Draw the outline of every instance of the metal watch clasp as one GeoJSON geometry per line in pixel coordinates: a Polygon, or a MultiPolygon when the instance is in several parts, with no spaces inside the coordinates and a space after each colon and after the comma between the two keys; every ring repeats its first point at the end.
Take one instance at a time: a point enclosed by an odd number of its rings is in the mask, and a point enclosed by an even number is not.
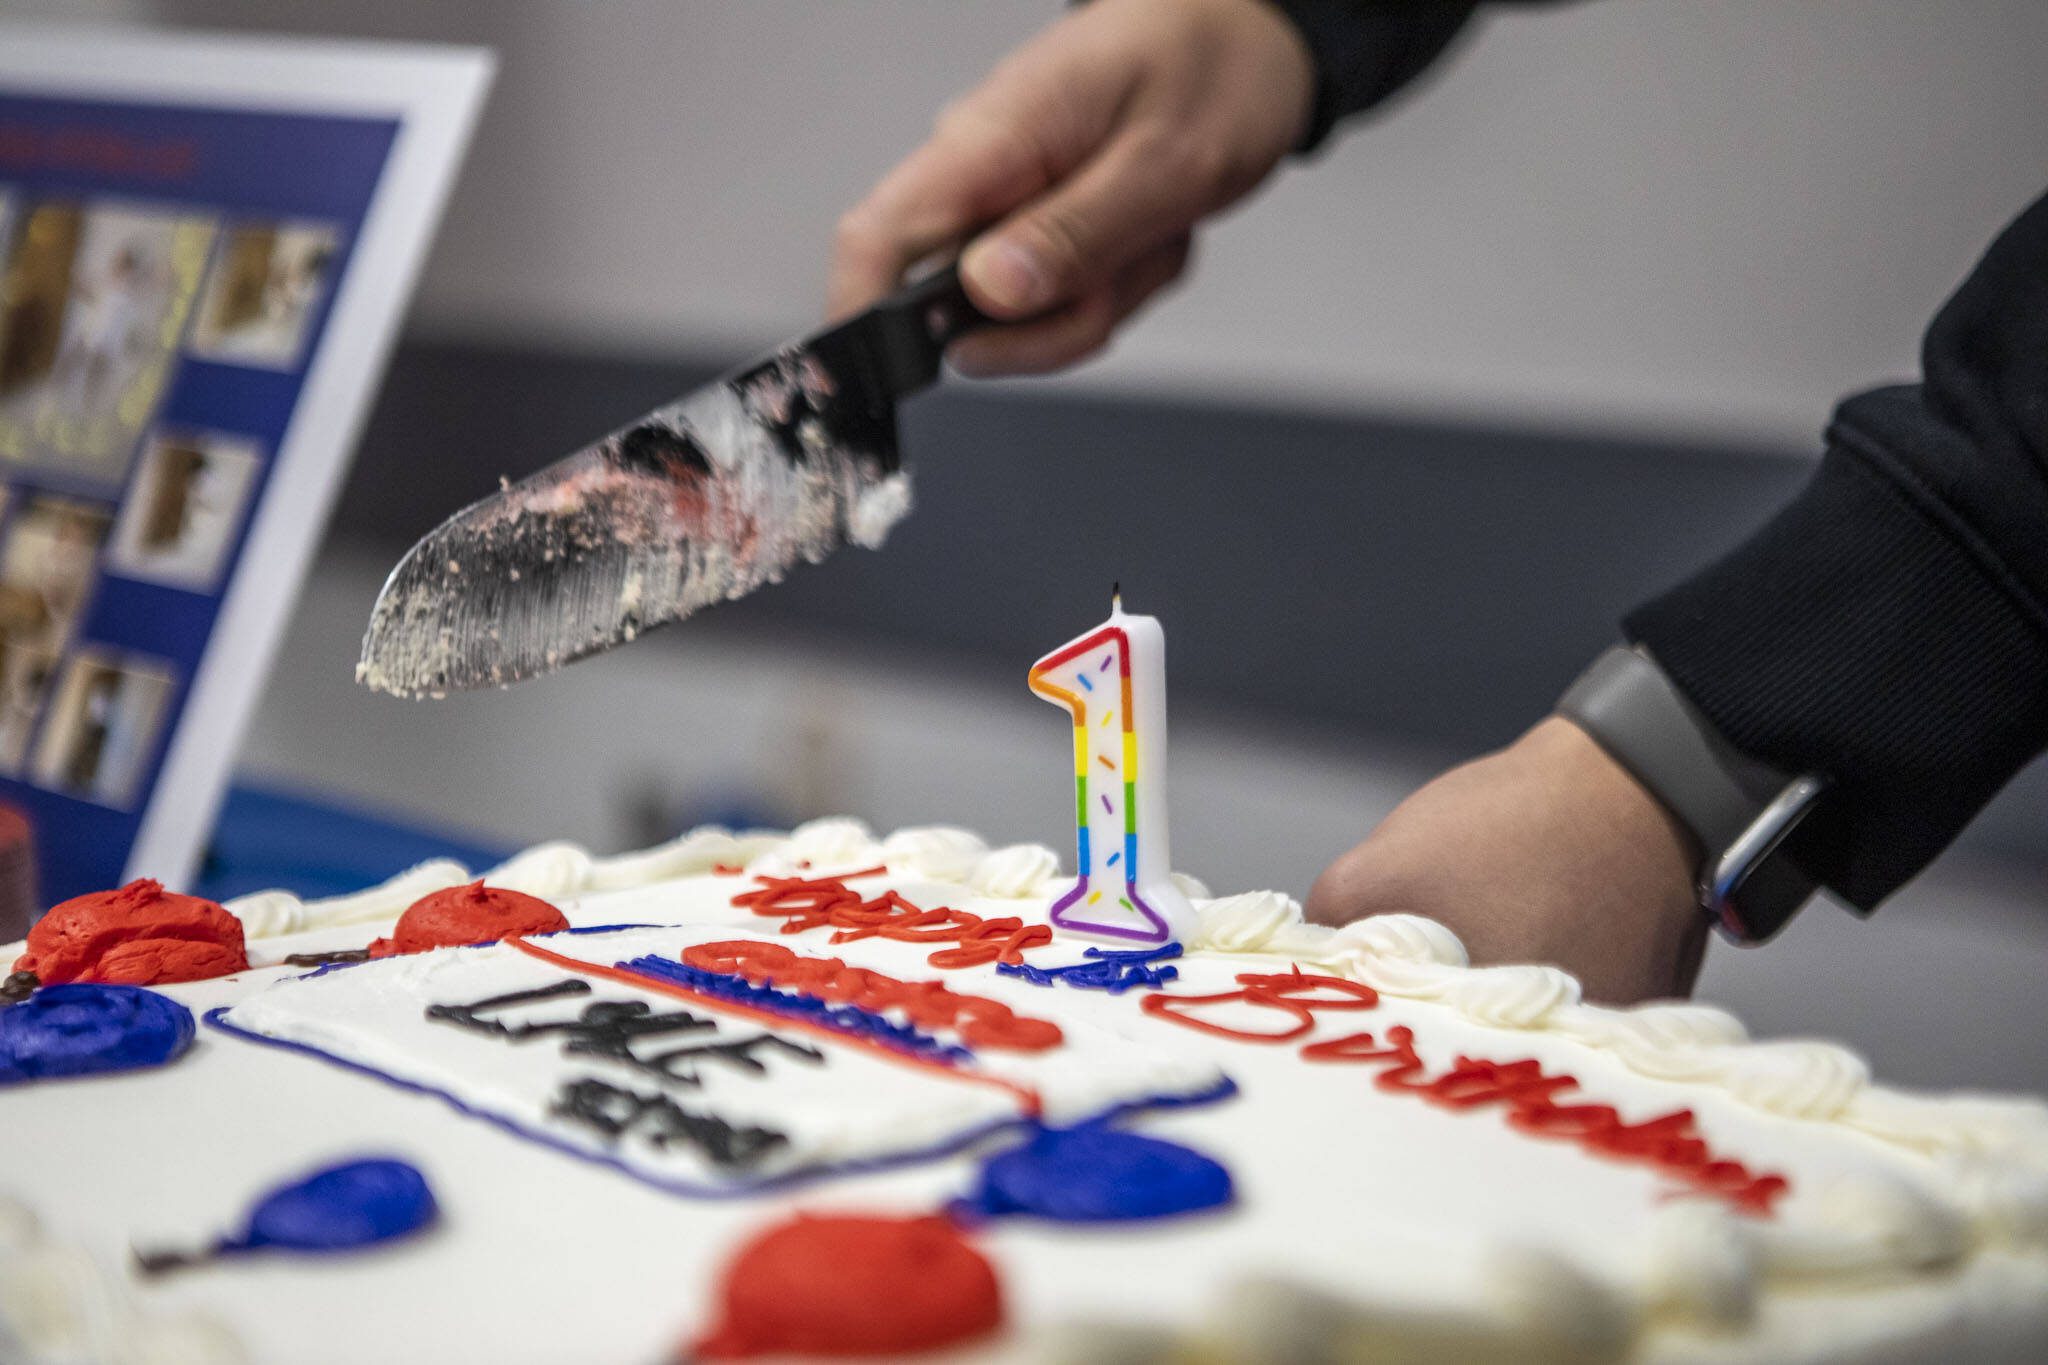
{"type": "Polygon", "coordinates": [[[1697,889],[1701,905],[1716,922],[1722,934],[1731,941],[1746,944],[1758,942],[1760,938],[1743,919],[1736,900],[1753,873],[1769,859],[1806,816],[1829,783],[1825,777],[1810,772],[1793,778],[1758,814],[1746,829],[1703,872],[1697,889]]]}

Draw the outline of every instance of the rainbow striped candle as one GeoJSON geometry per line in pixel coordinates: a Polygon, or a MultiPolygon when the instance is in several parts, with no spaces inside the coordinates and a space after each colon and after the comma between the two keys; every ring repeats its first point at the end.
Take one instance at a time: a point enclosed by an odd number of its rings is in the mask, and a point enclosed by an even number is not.
{"type": "Polygon", "coordinates": [[[1164,631],[1155,617],[1126,614],[1117,595],[1108,621],[1040,659],[1030,670],[1028,684],[1034,693],[1069,710],[1074,722],[1078,879],[1051,907],[1050,921],[1068,931],[1152,944],[1179,938],[1192,922],[1193,909],[1171,880],[1165,799],[1166,720],[1164,631]]]}

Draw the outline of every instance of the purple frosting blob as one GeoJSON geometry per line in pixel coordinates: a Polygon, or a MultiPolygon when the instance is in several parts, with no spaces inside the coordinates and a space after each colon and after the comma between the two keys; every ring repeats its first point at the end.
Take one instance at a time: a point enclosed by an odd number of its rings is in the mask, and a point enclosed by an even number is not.
{"type": "Polygon", "coordinates": [[[153,1067],[173,1061],[190,1047],[196,1032],[194,1017],[182,1004],[156,992],[130,985],[72,983],[41,988],[24,1001],[0,1009],[0,1085],[153,1067]]]}

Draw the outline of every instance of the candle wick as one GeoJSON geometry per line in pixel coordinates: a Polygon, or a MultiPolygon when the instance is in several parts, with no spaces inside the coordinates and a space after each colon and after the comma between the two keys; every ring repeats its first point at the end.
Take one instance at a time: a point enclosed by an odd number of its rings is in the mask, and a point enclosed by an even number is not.
{"type": "Polygon", "coordinates": [[[1121,594],[1120,581],[1113,582],[1112,597],[1112,608],[1113,612],[1121,610],[1121,594]]]}

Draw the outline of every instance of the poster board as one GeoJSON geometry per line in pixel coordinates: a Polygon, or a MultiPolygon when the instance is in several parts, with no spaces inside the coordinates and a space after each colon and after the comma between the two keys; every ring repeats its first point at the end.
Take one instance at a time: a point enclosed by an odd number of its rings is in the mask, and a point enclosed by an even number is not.
{"type": "Polygon", "coordinates": [[[492,72],[489,54],[469,49],[0,25],[0,798],[25,810],[33,824],[42,904],[146,874],[182,886],[196,869],[247,720],[333,502],[492,72]]]}

